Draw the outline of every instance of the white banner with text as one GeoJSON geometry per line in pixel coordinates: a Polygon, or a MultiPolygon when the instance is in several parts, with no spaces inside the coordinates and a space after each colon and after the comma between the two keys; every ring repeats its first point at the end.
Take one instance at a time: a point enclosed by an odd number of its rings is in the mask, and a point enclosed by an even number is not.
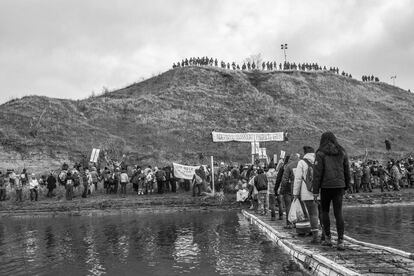
{"type": "Polygon", "coordinates": [[[176,178],[187,179],[191,180],[193,178],[196,169],[200,168],[200,166],[190,166],[173,163],[174,175],[176,178]]]}
{"type": "Polygon", "coordinates": [[[214,142],[227,142],[231,141],[244,142],[257,142],[278,141],[284,141],[284,133],[282,132],[266,133],[228,133],[216,132],[212,132],[213,143],[214,142]]]}

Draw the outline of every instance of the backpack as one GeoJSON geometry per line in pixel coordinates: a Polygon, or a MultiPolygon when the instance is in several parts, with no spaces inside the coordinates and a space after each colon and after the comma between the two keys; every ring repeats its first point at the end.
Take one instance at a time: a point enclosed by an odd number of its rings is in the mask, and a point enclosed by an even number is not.
{"type": "Polygon", "coordinates": [[[195,174],[194,177],[195,175],[195,183],[198,184],[202,184],[203,180],[202,179],[199,175],[195,174]]]}
{"type": "Polygon", "coordinates": [[[24,186],[27,182],[27,177],[25,173],[22,173],[20,176],[21,181],[24,186]]]}
{"type": "Polygon", "coordinates": [[[254,177],[254,185],[258,191],[265,190],[267,190],[268,186],[268,182],[267,177],[265,174],[260,174],[254,177]],[[261,175],[265,176],[264,177],[264,178],[259,180],[259,178],[263,178],[262,177],[261,175]]]}
{"type": "Polygon", "coordinates": [[[314,168],[314,164],[313,164],[306,159],[303,159],[308,166],[306,173],[306,177],[304,179],[302,176],[302,180],[304,181],[309,192],[313,192],[313,184],[314,168]]]}
{"type": "Polygon", "coordinates": [[[67,172],[63,170],[64,171],[61,171],[58,177],[59,181],[61,184],[65,183],[67,176],[67,172]]]}
{"type": "Polygon", "coordinates": [[[153,180],[153,174],[151,173],[149,173],[146,177],[147,182],[152,182],[153,180]]]}

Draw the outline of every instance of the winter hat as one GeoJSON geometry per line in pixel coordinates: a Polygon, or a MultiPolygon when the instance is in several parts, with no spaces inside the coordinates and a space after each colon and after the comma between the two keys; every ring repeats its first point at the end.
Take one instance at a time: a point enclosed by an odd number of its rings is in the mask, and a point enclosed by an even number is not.
{"type": "Polygon", "coordinates": [[[304,154],[310,153],[314,153],[315,151],[313,147],[308,146],[304,146],[303,148],[304,154]]]}

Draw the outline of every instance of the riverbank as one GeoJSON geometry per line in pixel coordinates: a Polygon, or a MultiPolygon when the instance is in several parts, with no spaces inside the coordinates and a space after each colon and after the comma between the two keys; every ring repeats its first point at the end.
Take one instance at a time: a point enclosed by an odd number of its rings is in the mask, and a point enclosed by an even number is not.
{"type": "Polygon", "coordinates": [[[160,194],[138,196],[136,195],[128,195],[124,197],[117,195],[98,194],[88,198],[77,197],[70,201],[63,199],[49,198],[38,201],[26,201],[19,203],[10,200],[0,203],[0,217],[21,217],[52,216],[93,216],[157,212],[211,210],[212,209],[216,210],[220,209],[225,210],[238,207],[234,195],[210,197],[210,196],[192,197],[191,193],[178,193],[174,194],[170,193],[159,195],[160,194]]]}
{"type": "MultiPolygon", "coordinates": [[[[98,194],[88,198],[75,197],[72,201],[68,201],[63,198],[44,198],[39,201],[34,202],[27,200],[21,203],[17,203],[11,200],[0,202],[0,217],[25,217],[48,216],[93,216],[112,215],[157,212],[174,212],[197,211],[240,209],[234,194],[228,194],[220,196],[210,197],[205,196],[197,197],[192,197],[191,193],[182,192],[180,193],[175,193],[147,195],[140,196],[129,194],[125,198],[118,195],[114,195],[98,194]]],[[[344,207],[351,207],[381,206],[394,205],[409,205],[414,204],[414,189],[382,193],[378,191],[370,193],[347,194],[344,198],[344,207]]]]}
{"type": "Polygon", "coordinates": [[[414,204],[414,189],[404,189],[400,191],[391,191],[382,193],[380,190],[375,190],[371,193],[364,193],[348,194],[344,196],[344,205],[347,207],[380,206],[389,205],[393,205],[414,204]]]}

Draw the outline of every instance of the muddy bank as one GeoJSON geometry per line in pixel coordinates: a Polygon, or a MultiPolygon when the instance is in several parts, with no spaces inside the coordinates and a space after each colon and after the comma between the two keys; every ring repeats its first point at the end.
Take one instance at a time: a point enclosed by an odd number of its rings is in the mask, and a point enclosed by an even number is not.
{"type": "MultiPolygon", "coordinates": [[[[224,198],[214,197],[193,197],[188,193],[179,193],[177,194],[151,195],[140,196],[130,195],[124,198],[117,195],[96,195],[86,199],[78,197],[69,202],[64,199],[53,198],[42,199],[37,202],[32,202],[27,200],[22,203],[16,203],[11,200],[0,203],[0,217],[25,217],[48,216],[97,216],[110,215],[135,214],[153,212],[175,212],[198,211],[219,210],[240,209],[234,194],[225,195],[224,198]]],[[[389,192],[383,193],[377,192],[369,193],[349,194],[344,196],[344,206],[349,208],[354,207],[400,205],[410,205],[414,204],[414,190],[411,189],[398,192],[389,192]]],[[[245,204],[243,208],[249,207],[245,204]]]]}
{"type": "Polygon", "coordinates": [[[182,193],[182,194],[149,195],[143,196],[130,195],[124,198],[117,195],[99,195],[88,198],[83,198],[77,197],[70,201],[55,198],[42,200],[37,202],[25,201],[21,203],[16,203],[12,201],[8,201],[0,203],[0,217],[16,217],[57,216],[91,216],[112,215],[154,212],[198,211],[215,210],[227,210],[238,206],[233,195],[225,196],[224,198],[214,197],[192,197],[191,194],[182,193]]]}

